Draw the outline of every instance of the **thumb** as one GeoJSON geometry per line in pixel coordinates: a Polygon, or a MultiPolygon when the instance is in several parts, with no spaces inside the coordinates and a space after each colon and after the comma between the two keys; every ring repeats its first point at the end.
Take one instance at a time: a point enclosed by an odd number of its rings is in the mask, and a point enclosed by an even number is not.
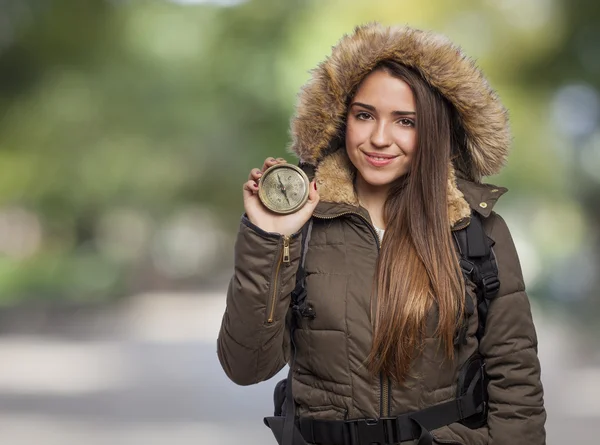
{"type": "Polygon", "coordinates": [[[316,181],[311,181],[309,185],[309,196],[307,201],[299,212],[299,218],[303,221],[302,224],[303,224],[310,219],[319,201],[320,197],[316,187],[316,181]]]}
{"type": "Polygon", "coordinates": [[[320,199],[320,196],[318,192],[317,187],[316,180],[314,180],[310,182],[309,189],[309,195],[308,199],[307,204],[311,209],[311,211],[314,210],[320,199]]]}

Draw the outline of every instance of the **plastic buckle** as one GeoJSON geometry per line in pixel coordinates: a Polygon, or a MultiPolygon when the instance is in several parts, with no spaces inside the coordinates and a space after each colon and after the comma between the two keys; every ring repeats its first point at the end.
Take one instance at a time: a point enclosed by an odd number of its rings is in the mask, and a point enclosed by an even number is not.
{"type": "Polygon", "coordinates": [[[396,443],[396,438],[393,419],[389,418],[381,418],[379,419],[361,419],[346,422],[350,428],[350,445],[361,445],[365,444],[372,445],[390,445],[396,443]]]}
{"type": "Polygon", "coordinates": [[[491,299],[495,297],[499,290],[500,286],[500,282],[497,276],[493,275],[487,276],[482,278],[483,290],[484,297],[487,299],[491,299]]]}
{"type": "Polygon", "coordinates": [[[471,262],[463,258],[461,258],[459,262],[461,268],[464,274],[465,273],[468,277],[473,272],[474,268],[474,264],[471,262]]]}

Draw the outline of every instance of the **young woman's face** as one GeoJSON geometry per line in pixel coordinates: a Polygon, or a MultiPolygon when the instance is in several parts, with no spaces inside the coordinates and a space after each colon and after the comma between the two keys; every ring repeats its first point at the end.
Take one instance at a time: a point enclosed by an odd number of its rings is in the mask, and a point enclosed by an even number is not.
{"type": "Polygon", "coordinates": [[[416,112],[414,96],[408,84],[382,70],[378,70],[369,74],[362,83],[350,104],[347,117],[346,141],[346,149],[350,159],[357,170],[358,179],[364,181],[372,186],[387,186],[409,171],[417,143],[416,112]]]}

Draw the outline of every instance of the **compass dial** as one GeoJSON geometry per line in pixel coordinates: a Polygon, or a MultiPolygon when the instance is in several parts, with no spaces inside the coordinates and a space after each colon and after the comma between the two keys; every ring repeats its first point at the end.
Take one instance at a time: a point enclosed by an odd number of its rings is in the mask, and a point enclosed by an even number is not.
{"type": "Polygon", "coordinates": [[[292,213],[300,209],[306,202],[308,198],[309,186],[309,180],[305,173],[297,166],[290,164],[278,164],[271,167],[265,171],[259,181],[259,197],[265,206],[274,212],[283,214],[292,213]]]}

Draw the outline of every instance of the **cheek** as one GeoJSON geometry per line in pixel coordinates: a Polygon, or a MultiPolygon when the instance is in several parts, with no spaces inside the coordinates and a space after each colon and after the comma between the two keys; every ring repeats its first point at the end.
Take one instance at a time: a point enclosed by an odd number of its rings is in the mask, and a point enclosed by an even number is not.
{"type": "Polygon", "coordinates": [[[356,130],[354,125],[353,124],[349,122],[347,125],[346,129],[345,140],[346,145],[348,148],[353,146],[356,138],[355,134],[356,130]]]}
{"type": "Polygon", "coordinates": [[[362,123],[362,125],[357,123],[352,120],[349,120],[347,125],[345,138],[346,144],[348,148],[355,148],[365,142],[369,137],[370,131],[369,126],[362,123]]]}
{"type": "Polygon", "coordinates": [[[414,129],[410,131],[403,131],[397,135],[396,142],[398,146],[402,148],[406,155],[409,156],[413,155],[416,149],[417,145],[417,137],[416,132],[414,129]]]}

